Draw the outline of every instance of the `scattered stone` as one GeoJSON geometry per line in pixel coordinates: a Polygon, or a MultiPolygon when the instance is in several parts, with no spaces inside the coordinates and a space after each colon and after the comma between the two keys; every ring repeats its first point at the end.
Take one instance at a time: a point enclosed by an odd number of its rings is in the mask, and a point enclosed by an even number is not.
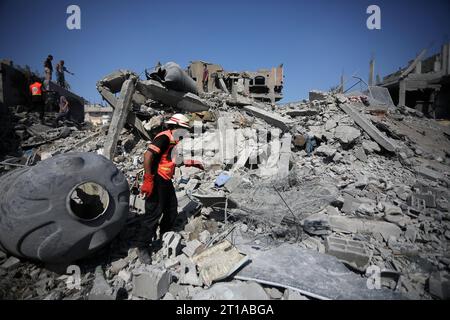
{"type": "Polygon", "coordinates": [[[264,289],[268,295],[271,299],[281,299],[283,297],[283,293],[279,290],[275,288],[266,288],[264,289]]]}
{"type": "Polygon", "coordinates": [[[336,153],[338,151],[334,148],[328,145],[321,145],[316,149],[316,153],[319,155],[323,155],[327,157],[333,157],[336,153]]]}
{"type": "Polygon", "coordinates": [[[449,274],[445,274],[444,272],[433,272],[430,277],[429,280],[429,291],[431,295],[440,299],[445,300],[449,300],[450,298],[450,278],[449,274]]]}
{"type": "Polygon", "coordinates": [[[196,239],[193,240],[188,242],[187,242],[185,247],[182,250],[183,253],[186,254],[187,257],[191,257],[195,254],[197,249],[201,246],[202,246],[202,242],[196,239]]]}
{"type": "Polygon", "coordinates": [[[111,268],[109,269],[112,273],[116,274],[123,269],[128,265],[128,262],[124,259],[120,259],[113,262],[112,261],[111,268]]]}
{"type": "Polygon", "coordinates": [[[330,236],[326,238],[325,245],[327,253],[336,257],[341,261],[347,265],[361,272],[365,272],[370,262],[372,257],[372,253],[367,249],[365,244],[362,241],[348,240],[330,236]]]}
{"type": "Polygon", "coordinates": [[[6,270],[9,270],[15,268],[20,262],[20,260],[15,257],[11,256],[1,265],[1,269],[2,268],[6,270]]]}
{"type": "Polygon", "coordinates": [[[380,152],[381,150],[380,146],[375,142],[373,141],[363,141],[362,144],[363,150],[370,154],[371,153],[376,152],[380,152]]]}
{"type": "Polygon", "coordinates": [[[221,282],[215,284],[210,288],[199,293],[192,297],[192,300],[269,300],[269,298],[264,290],[262,286],[255,282],[231,282],[227,283],[221,282]]]}
{"type": "Polygon", "coordinates": [[[162,297],[168,292],[171,281],[171,278],[168,272],[154,268],[147,269],[141,273],[133,275],[133,290],[132,294],[137,297],[139,297],[151,300],[158,300],[162,297]]]}

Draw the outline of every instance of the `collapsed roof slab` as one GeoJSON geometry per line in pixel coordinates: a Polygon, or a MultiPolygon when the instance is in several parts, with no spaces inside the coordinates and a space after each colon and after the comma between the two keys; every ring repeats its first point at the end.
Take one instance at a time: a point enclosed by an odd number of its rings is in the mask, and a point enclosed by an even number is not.
{"type": "Polygon", "coordinates": [[[295,245],[285,243],[279,246],[262,250],[250,240],[243,236],[233,235],[235,246],[250,258],[251,263],[243,267],[233,278],[246,281],[255,281],[262,284],[286,288],[297,291],[304,295],[318,299],[325,300],[375,300],[407,299],[407,297],[397,292],[383,288],[375,290],[368,289],[367,279],[363,278],[347,268],[335,257],[299,247],[295,245]]]}
{"type": "Polygon", "coordinates": [[[381,146],[385,149],[390,152],[396,152],[399,147],[390,139],[382,134],[375,126],[370,123],[370,121],[357,111],[353,110],[348,104],[339,104],[339,107],[356,122],[356,124],[362,128],[365,132],[381,146]]]}
{"type": "Polygon", "coordinates": [[[209,110],[209,107],[204,101],[194,94],[181,92],[168,89],[158,82],[153,80],[148,80],[146,81],[138,82],[137,87],[140,92],[145,96],[153,100],[158,101],[166,105],[174,107],[187,112],[198,112],[205,111],[209,110]]]}
{"type": "Polygon", "coordinates": [[[269,124],[279,128],[284,131],[288,131],[289,130],[289,126],[293,122],[277,114],[272,112],[266,111],[264,109],[248,105],[243,107],[244,110],[253,115],[264,120],[265,121],[269,124]]]}

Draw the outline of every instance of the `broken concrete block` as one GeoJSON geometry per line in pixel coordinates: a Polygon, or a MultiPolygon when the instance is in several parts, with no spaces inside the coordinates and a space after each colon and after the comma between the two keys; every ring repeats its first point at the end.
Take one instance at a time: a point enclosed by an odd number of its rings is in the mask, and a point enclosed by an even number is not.
{"type": "Polygon", "coordinates": [[[199,238],[200,242],[204,243],[205,244],[211,239],[211,235],[209,231],[207,230],[202,231],[199,235],[199,238]]]}
{"type": "Polygon", "coordinates": [[[317,213],[310,216],[303,220],[303,229],[308,233],[314,235],[327,235],[331,233],[330,225],[329,223],[328,216],[321,213],[317,213]]]}
{"type": "Polygon", "coordinates": [[[192,297],[192,300],[269,300],[269,298],[264,290],[262,286],[255,282],[252,281],[248,282],[231,282],[227,283],[223,282],[214,284],[212,287],[199,293],[192,297]]]}
{"type": "Polygon", "coordinates": [[[268,295],[271,299],[281,299],[283,297],[283,293],[279,290],[275,288],[266,288],[264,289],[268,295]]]}
{"type": "Polygon", "coordinates": [[[401,227],[405,227],[410,220],[410,218],[404,215],[401,208],[387,203],[385,203],[384,206],[384,210],[385,214],[384,219],[389,222],[393,223],[401,227]]]}
{"type": "Polygon", "coordinates": [[[365,271],[369,264],[372,257],[372,252],[370,252],[362,241],[348,240],[335,237],[327,237],[325,241],[326,253],[337,257],[340,261],[361,272],[365,272],[365,271]]]}
{"type": "Polygon", "coordinates": [[[17,266],[20,262],[20,260],[15,257],[11,256],[1,265],[1,269],[2,268],[6,270],[12,269],[17,266]]]}
{"type": "Polygon", "coordinates": [[[336,154],[337,150],[334,148],[328,145],[322,144],[316,150],[316,154],[321,155],[328,157],[332,157],[336,154]]]}
{"type": "Polygon", "coordinates": [[[380,152],[381,150],[380,146],[376,142],[372,141],[363,141],[362,144],[363,149],[369,154],[375,152],[380,152]]]}
{"type": "Polygon", "coordinates": [[[153,300],[157,300],[164,296],[168,292],[171,281],[171,278],[168,272],[154,268],[152,269],[148,269],[139,274],[135,275],[133,278],[133,289],[132,294],[135,296],[147,299],[153,300]]]}
{"type": "Polygon", "coordinates": [[[343,144],[352,144],[361,134],[359,130],[353,127],[344,125],[338,125],[340,126],[336,127],[334,135],[336,139],[337,139],[343,144]]]}
{"type": "Polygon", "coordinates": [[[248,105],[243,108],[244,110],[253,115],[257,117],[262,119],[271,125],[279,128],[284,131],[286,131],[289,129],[289,125],[293,122],[286,119],[276,113],[265,111],[264,109],[248,105]]]}
{"type": "Polygon", "coordinates": [[[118,274],[118,277],[127,283],[130,281],[131,277],[131,273],[125,270],[121,270],[118,274]]]}
{"type": "Polygon", "coordinates": [[[163,244],[162,250],[164,257],[170,258],[174,258],[178,255],[180,248],[181,239],[181,235],[172,231],[164,233],[164,234],[162,238],[163,244]]]}
{"type": "Polygon", "coordinates": [[[284,294],[283,297],[284,300],[309,300],[307,297],[302,295],[302,294],[295,290],[289,288],[287,289],[286,289],[284,294]]]}
{"type": "Polygon", "coordinates": [[[113,295],[113,289],[107,282],[104,276],[103,270],[101,266],[97,266],[95,270],[95,277],[92,288],[89,294],[89,300],[115,300],[115,297],[113,295]]]}
{"type": "Polygon", "coordinates": [[[4,253],[4,252],[0,250],[0,263],[1,263],[5,260],[7,259],[6,253],[4,253]]]}
{"type": "Polygon", "coordinates": [[[110,271],[115,274],[116,274],[121,270],[125,268],[128,264],[128,262],[124,259],[120,259],[111,263],[111,266],[110,271]]]}
{"type": "Polygon", "coordinates": [[[183,253],[186,254],[187,257],[191,257],[195,254],[196,250],[203,244],[199,240],[195,239],[194,240],[187,242],[185,247],[182,250],[183,253]]]}
{"type": "Polygon", "coordinates": [[[353,110],[349,105],[343,104],[339,104],[339,107],[356,122],[356,124],[362,128],[367,134],[386,150],[391,152],[395,152],[399,147],[390,139],[382,134],[375,126],[370,123],[370,121],[357,111],[353,110]]]}
{"type": "Polygon", "coordinates": [[[337,124],[336,120],[332,119],[328,120],[327,120],[325,124],[325,130],[329,131],[333,129],[337,126],[337,124]]]}
{"type": "Polygon", "coordinates": [[[362,162],[367,162],[367,155],[365,153],[364,149],[360,147],[356,147],[358,148],[355,148],[354,153],[355,157],[362,162]]]}
{"type": "Polygon", "coordinates": [[[180,256],[180,270],[179,283],[183,284],[187,284],[195,286],[202,286],[203,284],[202,280],[199,277],[197,273],[197,269],[195,264],[189,259],[184,256],[180,256]]]}
{"type": "Polygon", "coordinates": [[[407,204],[414,207],[413,203],[415,203],[419,200],[423,200],[423,203],[424,201],[426,207],[433,208],[437,207],[436,206],[436,199],[435,195],[430,192],[431,193],[422,194],[418,193],[414,193],[409,196],[407,200],[407,204]]]}
{"type": "Polygon", "coordinates": [[[315,109],[304,109],[302,110],[290,110],[286,112],[286,114],[292,117],[303,116],[303,117],[312,116],[319,114],[319,111],[315,109]]]}
{"type": "Polygon", "coordinates": [[[241,254],[229,241],[225,240],[209,248],[194,256],[192,259],[198,266],[200,271],[200,276],[204,284],[210,286],[212,282],[224,279],[231,275],[249,261],[247,256],[241,254]]]}

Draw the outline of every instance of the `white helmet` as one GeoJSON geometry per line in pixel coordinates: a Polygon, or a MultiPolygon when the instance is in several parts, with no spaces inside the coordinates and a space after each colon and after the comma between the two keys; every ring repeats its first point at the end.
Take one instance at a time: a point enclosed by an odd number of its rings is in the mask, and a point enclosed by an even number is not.
{"type": "Polygon", "coordinates": [[[190,128],[189,124],[189,120],[185,115],[181,114],[174,114],[170,119],[165,122],[167,124],[172,124],[177,125],[181,127],[188,128],[190,128]]]}

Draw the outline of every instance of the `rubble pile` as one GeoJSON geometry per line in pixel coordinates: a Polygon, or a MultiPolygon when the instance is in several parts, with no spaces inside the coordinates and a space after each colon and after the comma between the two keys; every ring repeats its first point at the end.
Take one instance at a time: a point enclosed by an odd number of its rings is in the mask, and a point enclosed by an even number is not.
{"type": "MultiPolygon", "coordinates": [[[[128,120],[121,130],[112,160],[126,176],[131,187],[130,210],[126,226],[111,244],[94,256],[75,262],[81,269],[79,289],[73,286],[74,277],[60,270],[54,274],[48,266],[19,260],[0,252],[0,298],[39,299],[264,299],[358,298],[449,299],[450,229],[450,136],[447,128],[411,109],[389,106],[363,96],[313,91],[309,100],[279,106],[258,102],[236,93],[215,92],[189,96],[196,105],[206,106],[204,111],[189,111],[185,104],[168,106],[156,80],[136,81],[137,94],[152,91],[152,98],[134,99],[132,112],[152,138],[162,128],[164,119],[181,109],[192,119],[193,130],[181,142],[178,149],[184,163],[177,168],[174,180],[177,192],[179,211],[175,230],[163,235],[162,240],[150,242],[143,200],[136,192],[140,183],[143,157],[149,141],[144,137],[137,120],[128,120]],[[338,274],[332,277],[320,271],[322,263],[338,274]],[[377,278],[379,287],[370,289],[369,280],[377,278]],[[310,273],[317,285],[310,285],[305,276],[310,273]],[[318,283],[329,283],[328,291],[318,283]],[[287,262],[278,267],[277,260],[287,262]],[[289,255],[292,260],[282,260],[289,255]]],[[[65,152],[80,151],[104,154],[109,128],[85,128],[67,127],[54,131],[33,129],[36,125],[25,128],[22,138],[41,159],[65,152]]],[[[132,73],[122,72],[124,82],[132,73]]],[[[178,95],[177,102],[187,97],[178,95]]]]}

